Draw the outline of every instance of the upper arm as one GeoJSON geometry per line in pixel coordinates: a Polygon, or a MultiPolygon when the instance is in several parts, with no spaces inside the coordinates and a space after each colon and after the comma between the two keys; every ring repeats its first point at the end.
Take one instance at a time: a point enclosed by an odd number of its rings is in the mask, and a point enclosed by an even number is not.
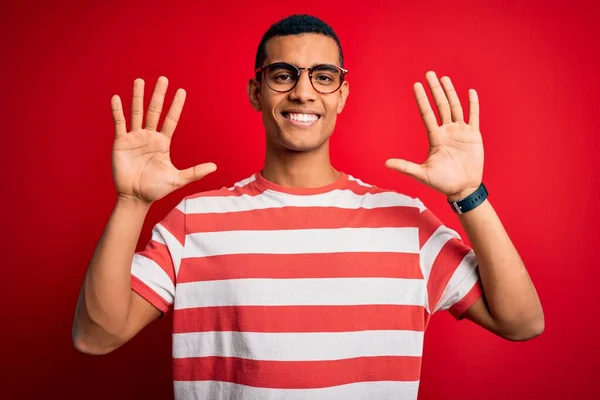
{"type": "Polygon", "coordinates": [[[131,271],[131,288],[136,294],[132,299],[132,304],[134,298],[137,305],[145,304],[141,307],[147,307],[146,303],[140,302],[143,300],[165,314],[171,307],[174,302],[175,294],[176,279],[183,254],[186,236],[185,219],[185,198],[173,209],[168,213],[166,217],[154,226],[152,230],[152,237],[143,250],[135,253],[132,260],[131,271]]]}
{"type": "Polygon", "coordinates": [[[129,340],[151,322],[158,318],[169,310],[174,302],[176,277],[183,252],[185,240],[185,198],[158,223],[152,228],[152,237],[143,250],[134,254],[131,267],[131,294],[130,307],[125,328],[118,338],[116,345],[120,346],[129,340]]]}
{"type": "Polygon", "coordinates": [[[469,320],[491,332],[499,336],[502,336],[496,323],[491,315],[485,297],[485,293],[481,297],[460,316],[461,319],[464,318],[469,320]]]}
{"type": "Polygon", "coordinates": [[[484,295],[483,295],[459,317],[467,319],[484,328],[498,336],[511,341],[520,341],[532,339],[541,333],[537,327],[533,327],[530,325],[518,325],[501,323],[493,318],[491,314],[484,295]]]}
{"type": "Polygon", "coordinates": [[[104,344],[99,352],[102,354],[112,352],[123,345],[130,340],[145,327],[160,316],[161,312],[149,302],[132,290],[131,293],[130,307],[125,327],[120,335],[111,335],[105,332],[104,344]]]}
{"type": "Polygon", "coordinates": [[[120,333],[113,332],[109,332],[101,326],[92,320],[83,306],[78,306],[76,310],[77,315],[73,326],[73,342],[76,349],[86,354],[97,355],[106,354],[118,348],[128,341],[151,322],[160,316],[160,311],[132,290],[131,295],[130,306],[128,316],[123,329],[120,333]]]}
{"type": "Polygon", "coordinates": [[[427,311],[433,314],[438,311],[450,309],[452,313],[461,314],[476,301],[481,294],[481,290],[478,280],[477,260],[473,250],[463,242],[458,233],[446,226],[429,210],[423,206],[419,218],[419,260],[427,288],[427,311]]]}
{"type": "Polygon", "coordinates": [[[131,296],[130,308],[125,329],[122,336],[120,338],[121,345],[128,341],[154,320],[158,319],[161,315],[161,311],[134,291],[132,289],[131,296]]]}

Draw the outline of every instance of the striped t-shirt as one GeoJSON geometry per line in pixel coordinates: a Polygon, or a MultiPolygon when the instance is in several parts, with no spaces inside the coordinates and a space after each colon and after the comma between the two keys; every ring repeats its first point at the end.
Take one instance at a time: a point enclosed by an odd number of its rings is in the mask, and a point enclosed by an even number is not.
{"type": "Polygon", "coordinates": [[[474,252],[462,242],[457,232],[445,227],[419,199],[369,185],[345,173],[332,185],[311,189],[286,188],[275,184],[258,173],[230,187],[185,197],[153,230],[152,238],[143,251],[135,254],[132,266],[132,289],[162,311],[173,310],[173,376],[175,399],[298,399],[376,399],[413,400],[417,398],[425,327],[434,311],[448,310],[458,317],[482,295],[474,252]]]}

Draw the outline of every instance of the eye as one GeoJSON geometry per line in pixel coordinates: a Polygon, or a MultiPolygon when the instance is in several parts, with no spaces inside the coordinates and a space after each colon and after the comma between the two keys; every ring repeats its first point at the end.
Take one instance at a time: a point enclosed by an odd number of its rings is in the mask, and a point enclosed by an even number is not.
{"type": "Polygon", "coordinates": [[[327,64],[322,64],[314,67],[312,75],[313,82],[322,86],[327,86],[340,84],[339,83],[341,79],[340,72],[335,66],[327,64]]]}
{"type": "Polygon", "coordinates": [[[333,76],[332,75],[321,72],[320,72],[316,74],[313,74],[313,79],[314,79],[322,83],[329,83],[334,81],[335,80],[333,76]]]}
{"type": "Polygon", "coordinates": [[[288,73],[278,73],[273,76],[273,79],[278,82],[284,83],[292,81],[294,79],[292,75],[288,73]]]}

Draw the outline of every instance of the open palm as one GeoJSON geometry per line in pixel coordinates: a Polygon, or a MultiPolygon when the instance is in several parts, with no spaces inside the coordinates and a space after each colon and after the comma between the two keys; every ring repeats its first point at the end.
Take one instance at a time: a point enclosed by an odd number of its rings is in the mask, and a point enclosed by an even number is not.
{"type": "Polygon", "coordinates": [[[181,115],[186,95],[184,89],[179,89],[176,93],[171,106],[166,116],[160,132],[156,131],[168,84],[167,78],[161,76],[158,80],[151,98],[146,118],[146,125],[142,129],[143,112],[144,80],[136,79],[134,83],[131,122],[131,131],[127,133],[125,120],[121,101],[118,95],[112,96],[111,103],[116,135],[113,147],[113,173],[116,189],[119,196],[134,198],[148,202],[156,201],[177,189],[189,183],[199,179],[216,170],[216,165],[212,163],[201,164],[184,170],[179,170],[173,166],[170,157],[170,149],[171,139],[181,115]]]}
{"type": "Polygon", "coordinates": [[[427,131],[429,139],[429,153],[425,162],[420,165],[403,159],[390,159],[385,163],[388,167],[413,177],[450,198],[461,198],[471,193],[477,189],[482,181],[484,158],[482,136],[479,130],[479,104],[476,90],[469,90],[469,123],[464,122],[462,107],[452,83],[448,77],[442,77],[442,87],[434,72],[430,71],[426,75],[441,121],[441,126],[437,121],[422,84],[418,83],[414,85],[415,98],[427,131]]]}

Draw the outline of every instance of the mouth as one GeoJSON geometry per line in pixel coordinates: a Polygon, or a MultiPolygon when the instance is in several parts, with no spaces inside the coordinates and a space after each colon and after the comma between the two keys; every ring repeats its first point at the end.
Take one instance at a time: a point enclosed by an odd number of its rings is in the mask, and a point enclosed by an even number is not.
{"type": "Polygon", "coordinates": [[[281,113],[284,118],[292,124],[296,126],[300,126],[305,127],[314,125],[321,117],[321,115],[316,113],[308,112],[285,111],[281,113]]]}

